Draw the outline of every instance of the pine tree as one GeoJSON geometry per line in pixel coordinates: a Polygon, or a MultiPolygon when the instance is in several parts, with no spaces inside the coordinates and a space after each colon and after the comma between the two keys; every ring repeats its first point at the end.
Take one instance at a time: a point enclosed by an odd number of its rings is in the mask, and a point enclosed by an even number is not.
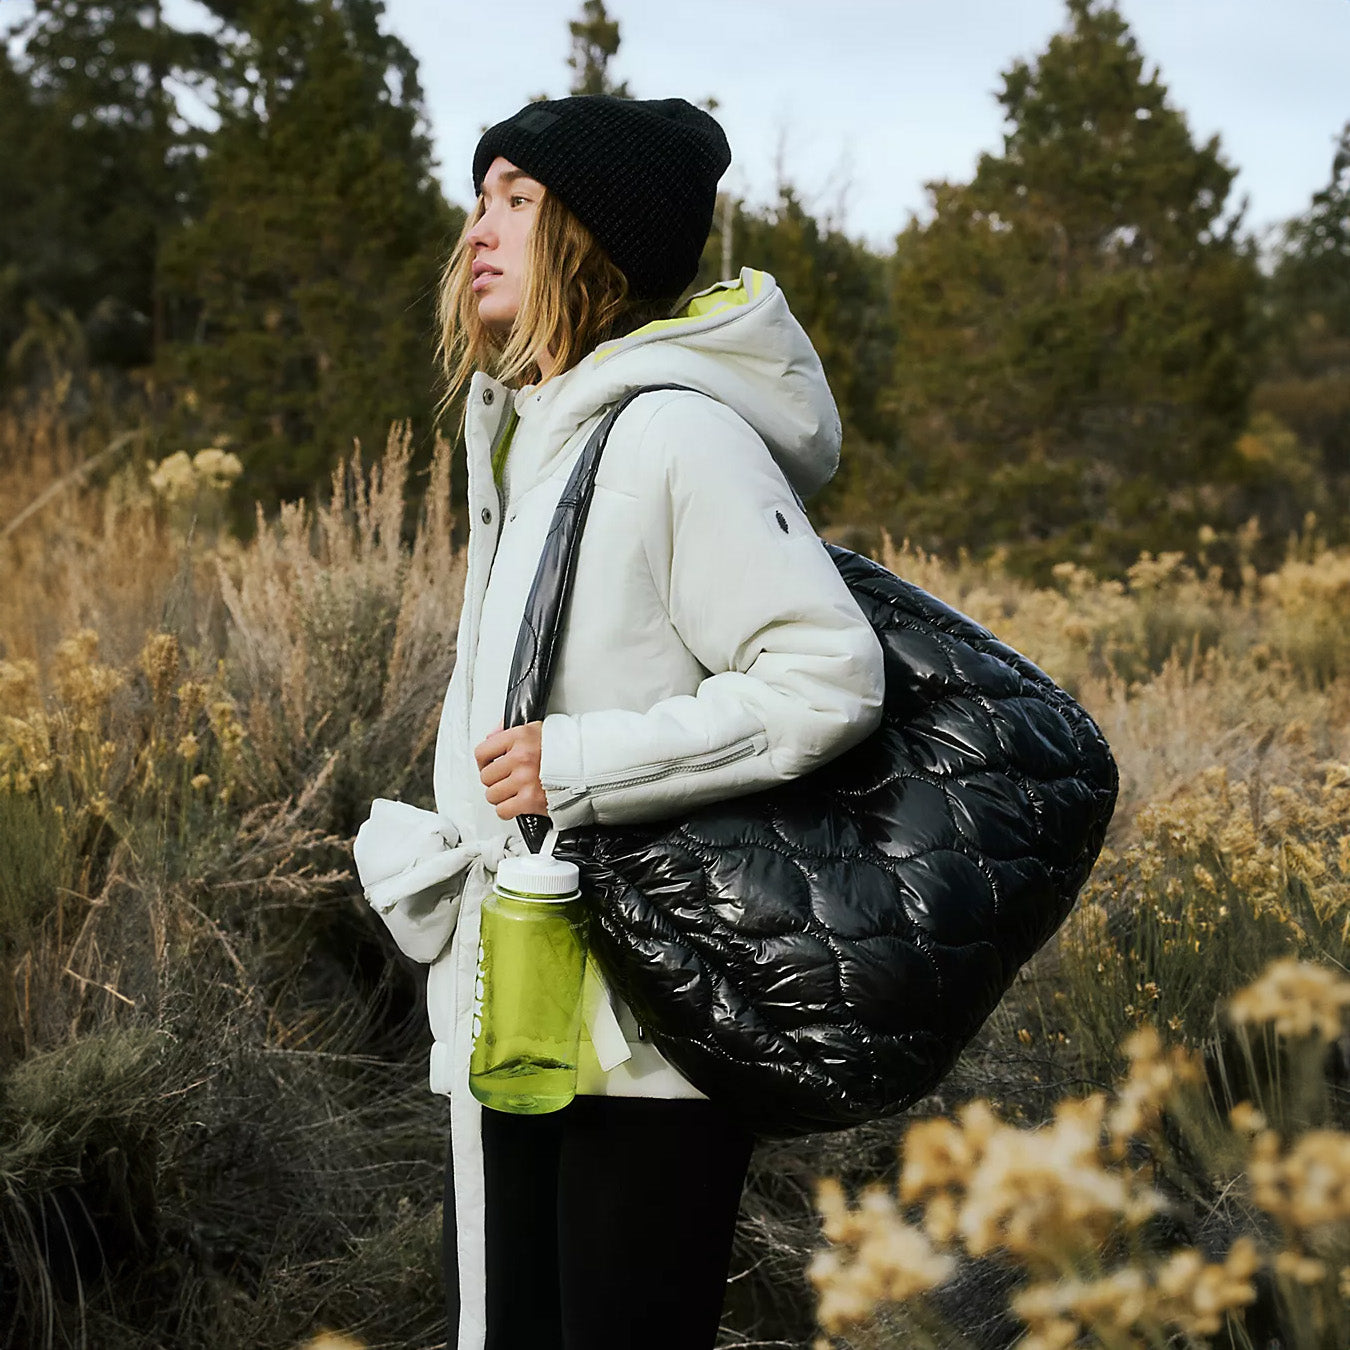
{"type": "Polygon", "coordinates": [[[5,317],[0,322],[0,337],[10,349],[23,325],[25,310],[49,315],[65,312],[84,325],[95,360],[128,367],[148,362],[165,323],[155,270],[159,242],[194,205],[199,133],[178,115],[171,86],[200,85],[215,65],[214,43],[202,34],[180,32],[164,22],[158,2],[36,0],[31,13],[2,33],[19,55],[0,64],[0,109],[5,129],[3,158],[6,204],[0,229],[0,275],[5,276],[5,317]]]}
{"type": "Polygon", "coordinates": [[[619,23],[608,16],[603,0],[584,0],[580,17],[569,24],[572,48],[567,62],[574,75],[569,92],[573,95],[606,94],[624,98],[631,97],[626,81],[611,84],[608,74],[608,64],[618,52],[621,40],[619,23]]]}
{"type": "Polygon", "coordinates": [[[1308,211],[1287,224],[1282,251],[1271,284],[1271,344],[1265,378],[1255,394],[1256,407],[1278,418],[1312,453],[1329,485],[1329,499],[1340,504],[1339,533],[1350,533],[1350,510],[1345,505],[1350,489],[1350,123],[1340,134],[1327,186],[1314,195],[1308,211]]]}
{"type": "Polygon", "coordinates": [[[0,126],[5,127],[0,139],[0,181],[5,184],[5,208],[0,213],[0,382],[4,382],[4,367],[13,363],[15,346],[31,315],[30,307],[43,289],[43,272],[56,260],[46,246],[47,232],[40,227],[44,216],[51,215],[52,197],[44,192],[35,153],[49,124],[29,82],[15,66],[6,44],[0,41],[0,126]]]}
{"type": "Polygon", "coordinates": [[[447,206],[435,180],[414,60],[401,42],[379,31],[383,0],[251,0],[231,5],[218,105],[222,119],[205,170],[209,206],[170,243],[164,269],[181,301],[195,310],[194,334],[174,344],[163,365],[166,376],[188,383],[203,432],[227,435],[246,464],[242,489],[265,502],[307,494],[358,438],[370,453],[382,447],[392,420],[411,417],[420,445],[429,446],[435,393],[433,309],[439,267],[464,216],[447,206]]]}
{"type": "Polygon", "coordinates": [[[891,394],[900,417],[911,481],[899,527],[923,543],[940,548],[1006,546],[1020,563],[1039,572],[1063,557],[1119,567],[1141,547],[1185,546],[1222,505],[1253,380],[1255,269],[1250,249],[1239,236],[1240,212],[1225,214],[1234,172],[1223,160],[1216,137],[1197,147],[1117,10],[1101,0],[1068,0],[1068,24],[1034,63],[1016,62],[1005,74],[999,99],[1009,123],[1001,155],[984,154],[969,185],[931,184],[933,219],[910,224],[897,241],[893,290],[899,339],[891,394]]]}
{"type": "Polygon", "coordinates": [[[1330,329],[1340,335],[1350,337],[1350,122],[1341,132],[1333,158],[1329,184],[1314,195],[1308,211],[1290,222],[1285,231],[1284,246],[1276,275],[1276,293],[1284,305],[1296,312],[1314,310],[1323,315],[1330,329]]]}

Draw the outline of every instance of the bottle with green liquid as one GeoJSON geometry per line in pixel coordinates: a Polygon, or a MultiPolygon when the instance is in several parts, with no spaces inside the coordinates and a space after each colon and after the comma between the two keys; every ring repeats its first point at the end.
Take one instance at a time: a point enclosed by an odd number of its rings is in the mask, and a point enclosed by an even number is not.
{"type": "Polygon", "coordinates": [[[482,910],[474,1043],[470,1061],[469,1090],[486,1107],[517,1114],[544,1114],[564,1108],[575,1096],[587,933],[576,865],[544,853],[503,859],[482,910]]]}

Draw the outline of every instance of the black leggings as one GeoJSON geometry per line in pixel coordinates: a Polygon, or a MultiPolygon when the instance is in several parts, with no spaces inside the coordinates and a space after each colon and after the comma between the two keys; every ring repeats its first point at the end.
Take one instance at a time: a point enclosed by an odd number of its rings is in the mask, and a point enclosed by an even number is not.
{"type": "MultiPolygon", "coordinates": [[[[716,1340],[739,1201],[754,1138],[707,1100],[580,1096],[560,1112],[523,1117],[486,1109],[482,1113],[486,1196],[487,1350],[711,1350],[716,1340]]],[[[452,1171],[447,1160],[443,1260],[450,1350],[456,1345],[459,1301],[452,1171]]]]}

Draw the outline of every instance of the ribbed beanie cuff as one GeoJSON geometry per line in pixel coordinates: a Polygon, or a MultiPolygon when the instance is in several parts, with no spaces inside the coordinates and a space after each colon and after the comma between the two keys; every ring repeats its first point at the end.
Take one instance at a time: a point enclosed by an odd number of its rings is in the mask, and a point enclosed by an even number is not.
{"type": "Polygon", "coordinates": [[[586,95],[533,103],[483,133],[473,158],[473,182],[477,194],[492,162],[500,155],[542,183],[588,228],[626,278],[636,299],[676,298],[694,279],[713,216],[717,183],[732,159],[723,129],[711,115],[682,99],[635,100],[603,95],[586,95]]]}

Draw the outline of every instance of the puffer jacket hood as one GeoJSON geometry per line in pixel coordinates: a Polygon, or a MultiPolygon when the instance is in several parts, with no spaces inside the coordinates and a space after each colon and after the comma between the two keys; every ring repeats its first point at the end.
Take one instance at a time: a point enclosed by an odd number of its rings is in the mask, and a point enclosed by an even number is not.
{"type": "Polygon", "coordinates": [[[797,493],[804,499],[819,491],[833,476],[838,466],[842,434],[839,414],[819,358],[772,275],[744,267],[737,279],[720,282],[694,296],[676,317],[652,322],[624,337],[602,345],[565,374],[542,385],[533,397],[548,407],[547,418],[553,430],[568,434],[638,385],[658,383],[687,385],[726,404],[754,428],[797,493]]]}

